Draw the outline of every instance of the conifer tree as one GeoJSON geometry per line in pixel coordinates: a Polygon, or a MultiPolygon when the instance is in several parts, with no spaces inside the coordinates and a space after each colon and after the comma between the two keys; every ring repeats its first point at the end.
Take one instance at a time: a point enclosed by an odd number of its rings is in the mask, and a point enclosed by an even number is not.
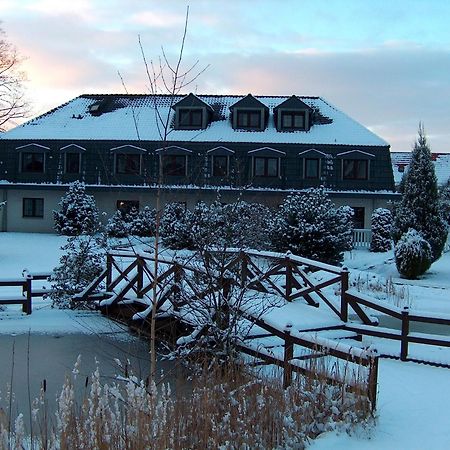
{"type": "Polygon", "coordinates": [[[53,211],[55,226],[55,230],[62,235],[74,236],[82,234],[91,234],[98,230],[99,226],[99,214],[95,202],[94,197],[86,194],[84,182],[76,181],[69,185],[69,190],[61,199],[59,205],[61,211],[53,211]]]}
{"type": "Polygon", "coordinates": [[[370,252],[385,252],[391,249],[392,245],[391,239],[392,227],[392,214],[390,210],[383,208],[378,208],[373,211],[371,219],[371,224],[372,236],[370,248],[370,252]]]}
{"type": "Polygon", "coordinates": [[[410,166],[404,176],[403,192],[400,202],[394,207],[393,238],[396,244],[404,234],[411,228],[419,232],[425,240],[429,242],[432,252],[432,263],[441,256],[447,236],[447,225],[442,215],[440,207],[436,177],[429,147],[422,124],[419,124],[418,138],[414,145],[410,166]]]}

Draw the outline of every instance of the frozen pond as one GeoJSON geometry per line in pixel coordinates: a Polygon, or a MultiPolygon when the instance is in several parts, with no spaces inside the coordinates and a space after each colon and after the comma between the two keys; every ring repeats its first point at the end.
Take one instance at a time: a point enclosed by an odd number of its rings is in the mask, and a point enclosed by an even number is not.
{"type": "MultiPolygon", "coordinates": [[[[13,417],[20,411],[28,417],[29,405],[29,394],[32,400],[38,396],[44,379],[46,380],[46,396],[48,400],[50,409],[54,409],[54,400],[60,391],[66,375],[70,375],[78,356],[81,355],[81,364],[77,378],[77,382],[80,386],[84,386],[86,379],[96,368],[97,359],[102,379],[105,383],[111,383],[116,375],[123,375],[123,370],[115,363],[115,359],[120,359],[124,364],[128,359],[135,375],[144,379],[148,376],[150,366],[149,343],[136,337],[124,333],[116,334],[108,333],[95,335],[79,334],[40,334],[0,335],[0,407],[9,407],[5,402],[5,392],[8,384],[12,382],[12,389],[15,395],[15,400],[13,404],[13,417]]],[[[164,372],[169,380],[175,378],[176,363],[172,362],[159,361],[158,366],[159,373],[164,372]]]]}

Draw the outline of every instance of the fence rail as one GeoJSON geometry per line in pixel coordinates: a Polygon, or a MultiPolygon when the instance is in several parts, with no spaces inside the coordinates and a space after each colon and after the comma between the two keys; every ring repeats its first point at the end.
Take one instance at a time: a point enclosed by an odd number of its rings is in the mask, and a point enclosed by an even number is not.
{"type": "Polygon", "coordinates": [[[369,248],[371,244],[372,234],[372,233],[371,229],[354,229],[352,233],[352,243],[354,248],[369,248]]]}

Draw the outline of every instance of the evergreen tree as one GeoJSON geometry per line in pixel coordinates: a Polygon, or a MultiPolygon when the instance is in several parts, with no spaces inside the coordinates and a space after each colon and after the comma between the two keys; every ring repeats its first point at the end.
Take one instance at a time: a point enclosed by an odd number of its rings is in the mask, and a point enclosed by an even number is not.
{"type": "Polygon", "coordinates": [[[419,232],[430,245],[432,250],[432,263],[441,256],[447,236],[447,225],[441,214],[436,177],[430,150],[422,124],[419,124],[418,138],[414,146],[410,166],[404,176],[402,199],[394,208],[393,237],[395,244],[399,241],[402,235],[412,228],[419,232]]]}
{"type": "Polygon", "coordinates": [[[392,214],[390,210],[383,208],[378,208],[373,211],[371,219],[372,241],[371,239],[370,252],[385,252],[391,249],[392,245],[391,241],[392,227],[392,214]]]}
{"type": "Polygon", "coordinates": [[[74,236],[82,234],[91,234],[99,229],[99,214],[95,202],[94,197],[86,194],[84,183],[77,181],[70,184],[68,192],[62,197],[59,205],[61,211],[53,211],[55,226],[55,230],[62,235],[74,236]]]}
{"type": "Polygon", "coordinates": [[[80,235],[69,238],[66,244],[61,247],[63,253],[59,262],[59,266],[55,268],[50,279],[52,283],[52,290],[50,294],[54,306],[61,308],[71,308],[81,306],[72,302],[73,295],[80,292],[100,274],[103,268],[105,243],[101,236],[80,235]]]}
{"type": "Polygon", "coordinates": [[[343,258],[343,252],[348,248],[349,242],[348,226],[350,227],[347,214],[344,210],[336,208],[326,194],[323,188],[311,188],[303,194],[291,194],[284,200],[275,217],[272,233],[272,241],[276,250],[282,252],[290,251],[297,255],[333,264],[341,262],[343,258]]]}
{"type": "Polygon", "coordinates": [[[446,222],[450,225],[450,183],[449,181],[440,191],[440,195],[441,211],[446,222]]]}
{"type": "Polygon", "coordinates": [[[125,215],[121,210],[117,210],[113,216],[108,220],[106,227],[107,236],[119,238],[126,237],[129,235],[130,229],[129,223],[127,221],[125,215]]]}

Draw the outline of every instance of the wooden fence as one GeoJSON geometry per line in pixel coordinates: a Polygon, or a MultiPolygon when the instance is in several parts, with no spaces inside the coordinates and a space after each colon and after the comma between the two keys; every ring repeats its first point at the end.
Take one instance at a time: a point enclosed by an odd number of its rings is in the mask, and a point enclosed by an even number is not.
{"type": "MultiPolygon", "coordinates": [[[[328,298],[324,289],[335,284],[343,293],[348,286],[348,270],[288,254],[228,249],[205,254],[203,263],[208,265],[208,269],[190,261],[174,261],[160,256],[156,265],[154,255],[142,253],[137,254],[123,251],[108,252],[106,268],[100,276],[75,297],[73,301],[101,300],[100,305],[107,313],[119,305],[130,308],[130,298],[138,305],[146,295],[150,297],[150,306],[134,316],[148,321],[154,311],[158,313],[168,300],[172,303],[174,315],[182,321],[183,314],[177,315],[177,310],[187,303],[186,297],[180,298],[179,291],[181,285],[193,295],[189,301],[195,302],[217,290],[226,298],[232,285],[250,290],[277,295],[289,302],[302,298],[310,306],[319,307],[319,299],[341,320],[343,311],[328,298]],[[201,290],[189,275],[203,276],[206,272],[215,274],[218,281],[201,290]],[[326,275],[320,282],[312,275],[319,271],[326,275]],[[157,288],[156,307],[152,307],[155,286],[157,288]],[[101,292],[96,292],[103,283],[101,292]]],[[[280,359],[260,348],[253,348],[245,343],[245,339],[237,345],[241,351],[265,362],[284,368],[284,386],[291,384],[293,372],[308,373],[308,369],[300,364],[302,358],[294,357],[294,346],[299,346],[314,353],[304,359],[330,356],[339,360],[344,364],[355,364],[368,369],[367,386],[367,397],[375,408],[378,365],[378,355],[327,339],[320,340],[310,334],[297,334],[295,330],[281,330],[247,311],[239,311],[242,318],[260,327],[270,335],[283,340],[284,356],[280,359]]],[[[372,323],[357,304],[354,311],[363,316],[365,323],[372,323]]],[[[341,380],[326,375],[328,383],[346,383],[341,380]]],[[[197,339],[208,330],[204,329],[195,335],[197,339]]]]}
{"type": "Polygon", "coordinates": [[[45,295],[49,291],[33,289],[32,280],[47,280],[51,275],[47,273],[41,273],[31,274],[25,271],[24,270],[23,277],[15,279],[0,279],[0,287],[21,287],[22,291],[21,296],[17,295],[9,294],[0,297],[0,305],[22,304],[22,311],[28,315],[32,313],[32,298],[45,295]]]}
{"type": "MultiPolygon", "coordinates": [[[[391,329],[364,325],[348,322],[345,324],[345,329],[365,335],[400,341],[400,354],[399,359],[403,361],[419,360],[412,358],[408,358],[409,348],[409,344],[413,343],[434,346],[450,347],[450,336],[444,336],[432,334],[410,333],[410,323],[424,323],[450,326],[450,316],[440,315],[440,317],[436,317],[430,314],[426,314],[410,313],[408,306],[402,309],[378,301],[369,296],[360,293],[355,290],[347,290],[344,295],[344,308],[349,305],[354,308],[356,306],[369,308],[388,316],[399,320],[401,324],[400,331],[391,329]]],[[[434,364],[450,368],[449,364],[441,363],[434,364]]],[[[393,355],[381,355],[391,357],[393,355]]]]}

